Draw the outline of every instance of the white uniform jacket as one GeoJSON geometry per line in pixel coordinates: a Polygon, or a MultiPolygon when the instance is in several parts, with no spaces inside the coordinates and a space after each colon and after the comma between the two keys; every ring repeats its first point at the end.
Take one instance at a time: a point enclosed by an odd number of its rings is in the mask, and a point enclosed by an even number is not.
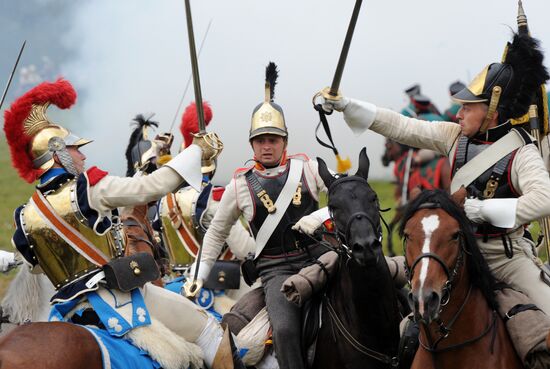
{"type": "MultiPolygon", "coordinates": [[[[453,158],[461,132],[461,128],[459,124],[448,122],[428,122],[406,117],[388,109],[380,108],[368,103],[351,100],[344,110],[344,118],[352,130],[357,134],[369,129],[403,144],[415,147],[433,150],[449,157],[453,158]]],[[[550,215],[550,178],[543,161],[535,145],[529,144],[519,149],[512,162],[511,175],[511,182],[519,194],[516,212],[516,225],[526,224],[545,216],[550,215]]]]}
{"type": "MultiPolygon", "coordinates": [[[[254,218],[254,200],[245,177],[245,173],[251,168],[241,168],[236,171],[232,179],[228,185],[220,202],[219,207],[205,235],[203,243],[203,248],[198,278],[203,280],[207,279],[211,268],[218,256],[233,226],[239,219],[242,214],[249,223],[254,218]]],[[[304,155],[297,155],[290,158],[304,160],[303,173],[308,186],[314,199],[318,200],[319,192],[327,190],[323,181],[319,175],[317,162],[304,155]]],[[[264,169],[257,166],[252,169],[265,176],[270,176],[286,169],[286,162],[282,165],[274,168],[264,169]]],[[[246,250],[247,254],[255,251],[255,243],[248,243],[250,249],[246,250]]]]}

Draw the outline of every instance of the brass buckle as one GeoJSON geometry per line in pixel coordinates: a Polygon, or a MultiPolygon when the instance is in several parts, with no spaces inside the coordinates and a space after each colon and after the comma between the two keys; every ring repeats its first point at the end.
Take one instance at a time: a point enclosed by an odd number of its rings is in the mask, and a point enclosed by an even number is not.
{"type": "Polygon", "coordinates": [[[483,196],[488,199],[493,197],[495,194],[496,190],[498,186],[498,180],[492,178],[487,182],[486,187],[483,193],[483,196]]]}
{"type": "Polygon", "coordinates": [[[276,211],[276,208],[273,202],[265,190],[262,190],[262,191],[258,193],[258,196],[260,200],[261,200],[265,208],[267,209],[268,213],[272,213],[276,211]]]}
{"type": "Polygon", "coordinates": [[[299,181],[297,189],[293,196],[292,204],[297,207],[301,205],[301,199],[302,195],[301,193],[302,187],[302,183],[300,182],[299,181]]]}

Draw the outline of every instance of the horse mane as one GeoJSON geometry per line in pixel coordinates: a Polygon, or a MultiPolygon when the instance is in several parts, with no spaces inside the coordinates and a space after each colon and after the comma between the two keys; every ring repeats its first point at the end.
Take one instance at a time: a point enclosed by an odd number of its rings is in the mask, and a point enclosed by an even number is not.
{"type": "Polygon", "coordinates": [[[492,309],[498,308],[494,293],[496,281],[479,249],[478,245],[469,221],[464,212],[452,199],[449,194],[442,190],[437,189],[432,191],[422,191],[420,195],[407,206],[399,229],[399,235],[403,237],[405,225],[408,221],[420,208],[422,204],[429,203],[434,203],[452,217],[458,222],[463,235],[465,251],[468,255],[468,260],[467,265],[471,283],[475,287],[479,289],[492,309]]]}

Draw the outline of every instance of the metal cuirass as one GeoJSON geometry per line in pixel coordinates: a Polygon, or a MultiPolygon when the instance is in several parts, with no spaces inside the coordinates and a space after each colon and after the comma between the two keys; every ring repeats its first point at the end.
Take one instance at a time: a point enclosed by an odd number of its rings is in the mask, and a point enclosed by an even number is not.
{"type": "Polygon", "coordinates": [[[198,250],[197,246],[201,244],[205,233],[196,219],[195,214],[199,192],[189,186],[179,190],[175,193],[165,196],[161,201],[159,209],[159,213],[162,225],[162,239],[169,253],[170,261],[172,267],[181,267],[189,265],[193,262],[197,254],[198,250]]]}
{"type": "MultiPolygon", "coordinates": [[[[301,197],[298,205],[291,202],[282,218],[270,237],[261,254],[270,255],[276,255],[295,250],[300,246],[295,242],[297,241],[291,229],[291,225],[298,221],[302,217],[309,214],[318,209],[318,203],[311,194],[302,171],[300,186],[301,197]]],[[[285,184],[289,173],[289,165],[284,172],[273,176],[264,176],[256,172],[253,172],[261,186],[267,193],[273,202],[275,203],[285,184]]],[[[256,236],[268,214],[267,209],[255,193],[251,190],[251,195],[255,203],[255,213],[254,217],[250,223],[253,234],[256,236]]],[[[250,189],[252,189],[252,184],[248,183],[250,189]]]]}
{"type": "MultiPolygon", "coordinates": [[[[22,210],[20,216],[21,224],[29,245],[33,251],[41,268],[53,284],[55,288],[59,289],[100,269],[99,267],[89,261],[69,245],[39,214],[33,205],[27,203],[22,210]]],[[[121,223],[113,223],[110,229],[103,235],[97,235],[89,225],[79,208],[76,195],[76,179],[71,179],[55,190],[45,194],[45,198],[57,214],[61,218],[73,227],[79,233],[107,256],[113,258],[123,253],[125,242],[125,238],[121,223]]]]}
{"type": "MultiPolygon", "coordinates": [[[[467,187],[468,195],[476,197],[480,199],[497,198],[514,198],[519,197],[514,191],[510,182],[508,173],[513,155],[513,152],[501,159],[494,165],[488,169],[467,187]]],[[[453,175],[466,163],[481,153],[492,144],[475,140],[468,140],[462,136],[459,142],[453,168],[453,175]]],[[[492,236],[503,234],[507,230],[493,226],[488,223],[483,224],[472,224],[476,234],[482,234],[492,236]]]]}

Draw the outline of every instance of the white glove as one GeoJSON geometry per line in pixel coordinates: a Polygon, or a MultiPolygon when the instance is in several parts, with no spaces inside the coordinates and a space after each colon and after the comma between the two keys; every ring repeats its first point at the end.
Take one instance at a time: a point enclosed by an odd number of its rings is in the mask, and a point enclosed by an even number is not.
{"type": "Polygon", "coordinates": [[[350,102],[349,98],[342,96],[341,97],[341,98],[337,100],[323,98],[324,102],[323,101],[322,107],[325,112],[333,112],[331,111],[335,110],[339,112],[345,111],[344,110],[349,103],[350,102]]]}
{"type": "Polygon", "coordinates": [[[185,297],[190,298],[194,298],[200,291],[203,286],[204,283],[202,279],[198,279],[193,282],[193,278],[187,278],[182,288],[182,293],[185,297]]]}
{"type": "Polygon", "coordinates": [[[292,228],[292,229],[308,235],[312,236],[314,233],[324,222],[330,218],[328,207],[324,207],[308,215],[302,217],[292,228]]]}
{"type": "Polygon", "coordinates": [[[487,222],[497,227],[504,228],[511,228],[515,226],[516,213],[517,203],[518,199],[489,199],[485,200],[473,199],[469,198],[465,200],[464,209],[467,217],[472,221],[476,223],[480,223],[487,222]]]}
{"type": "Polygon", "coordinates": [[[15,265],[15,254],[11,252],[3,251],[5,250],[0,250],[0,272],[5,272],[9,270],[11,266],[15,265]]]}

